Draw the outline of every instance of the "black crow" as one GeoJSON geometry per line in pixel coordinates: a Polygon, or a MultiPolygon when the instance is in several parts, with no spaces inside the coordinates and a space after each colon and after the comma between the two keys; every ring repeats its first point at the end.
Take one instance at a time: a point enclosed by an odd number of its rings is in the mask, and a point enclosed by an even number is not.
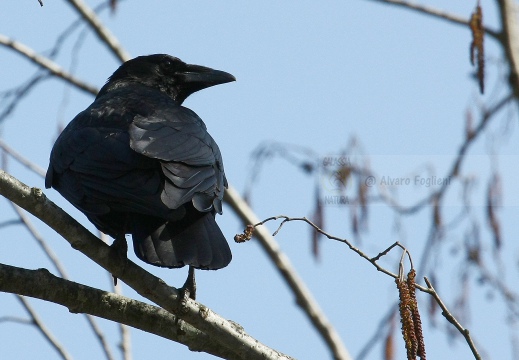
{"type": "Polygon", "coordinates": [[[227,184],[220,150],[208,132],[204,123],[193,111],[180,105],[189,95],[201,89],[236,80],[231,74],[201,66],[186,64],[179,59],[165,54],[138,57],[126,62],[117,69],[102,88],[92,104],[72,120],[59,136],[52,150],[45,182],[46,188],[53,187],[85,215],[97,228],[115,239],[113,246],[126,253],[125,234],[131,234],[135,252],[138,258],[152,265],[171,268],[190,266],[190,271],[184,287],[194,299],[194,269],[219,269],[228,265],[232,256],[227,242],[215,221],[215,213],[222,213],[222,197],[227,184]]]}

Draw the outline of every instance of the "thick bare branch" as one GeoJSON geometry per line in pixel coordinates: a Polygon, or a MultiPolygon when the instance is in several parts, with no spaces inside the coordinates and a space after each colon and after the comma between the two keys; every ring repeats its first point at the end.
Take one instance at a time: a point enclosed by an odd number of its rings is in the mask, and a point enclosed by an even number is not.
{"type": "MultiPolygon", "coordinates": [[[[296,297],[296,302],[303,310],[325,341],[333,355],[334,359],[351,359],[351,357],[341,340],[339,335],[324,314],[306,286],[293,267],[288,257],[280,250],[279,246],[265,227],[259,227],[255,233],[260,243],[271,259],[285,281],[296,297]]],[[[229,204],[245,225],[258,223],[259,220],[253,211],[232,186],[229,186],[225,193],[224,201],[229,204]]]]}
{"type": "MultiPolygon", "coordinates": [[[[69,279],[64,268],[58,258],[50,248],[36,229],[28,217],[21,208],[13,203],[11,203],[15,211],[18,215],[23,223],[36,241],[40,246],[51,262],[55,267],[61,277],[65,279],[69,279]]],[[[108,360],[113,360],[114,358],[108,342],[106,338],[92,316],[85,313],[86,319],[99,342],[108,360]]]]}
{"type": "Polygon", "coordinates": [[[291,359],[290,357],[269,348],[247,334],[233,323],[223,318],[205,306],[190,299],[180,299],[178,289],[168,286],[165,282],[146,271],[131,261],[122,259],[107,245],[89,232],[69,215],[45,197],[40,189],[29,187],[0,169],[0,193],[7,198],[37,217],[64,237],[74,249],[78,250],[119,279],[123,281],[143,296],[197,328],[221,344],[222,352],[226,354],[230,351],[236,353],[236,358],[249,359],[291,359]]]}
{"type": "MultiPolygon", "coordinates": [[[[31,270],[0,264],[0,291],[24,295],[52,302],[67,307],[71,313],[82,313],[91,315],[127,325],[168,339],[186,344],[193,350],[204,351],[219,356],[225,355],[232,359],[237,359],[231,352],[223,354],[218,350],[211,350],[221,348],[219,344],[203,333],[184,322],[179,322],[176,317],[163,309],[122,296],[97,289],[56,277],[45,269],[31,270]]],[[[18,296],[25,304],[29,305],[23,297],[18,296]]],[[[35,315],[31,314],[32,318],[41,323],[35,315]]],[[[63,358],[71,359],[67,353],[63,358]]],[[[46,330],[42,325],[41,329],[46,330]]]]}

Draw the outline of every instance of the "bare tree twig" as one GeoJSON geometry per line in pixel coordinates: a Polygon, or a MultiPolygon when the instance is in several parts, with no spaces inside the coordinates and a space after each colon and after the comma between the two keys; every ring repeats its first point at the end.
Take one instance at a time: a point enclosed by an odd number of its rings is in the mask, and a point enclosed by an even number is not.
{"type": "Polygon", "coordinates": [[[113,253],[112,249],[88,231],[69,215],[45,197],[40,189],[29,187],[0,169],[0,194],[17,204],[37,217],[60,234],[71,244],[73,248],[80,251],[99,265],[127,284],[140,294],[213,338],[224,348],[225,352],[231,351],[235,353],[237,358],[254,360],[259,359],[291,359],[290,357],[268,347],[251,337],[233,323],[223,318],[205,306],[190,299],[180,299],[178,290],[168,285],[162,280],[149,273],[128,259],[123,259],[113,253]]]}
{"type": "MultiPolygon", "coordinates": [[[[132,360],[131,345],[131,335],[130,331],[126,325],[121,323],[119,325],[119,329],[121,337],[121,340],[119,344],[119,347],[122,353],[124,360],[132,360]]],[[[122,286],[120,282],[115,283],[111,274],[108,273],[109,278],[112,289],[114,293],[118,295],[122,295],[122,286]]],[[[109,244],[108,236],[100,231],[99,233],[99,237],[105,244],[109,244]]]]}
{"type": "MultiPolygon", "coordinates": [[[[374,257],[370,257],[362,251],[354,246],[346,239],[334,236],[324,231],[318,227],[312,222],[305,217],[299,218],[282,215],[270,217],[253,225],[251,225],[255,228],[269,221],[283,219],[274,234],[277,234],[280,230],[284,223],[295,221],[301,221],[306,223],[313,227],[316,231],[325,236],[329,239],[338,241],[343,243],[360,256],[368,261],[380,271],[396,279],[399,277],[399,274],[395,274],[378,265],[377,261],[383,256],[384,256],[392,249],[399,246],[403,251],[400,262],[399,270],[401,275],[403,272],[402,262],[406,254],[407,254],[412,265],[412,261],[409,253],[405,247],[398,242],[393,244],[383,251],[374,257]]],[[[416,288],[433,296],[442,309],[444,317],[460,331],[467,341],[476,358],[477,359],[481,359],[469,334],[469,331],[461,326],[454,316],[446,307],[443,302],[426,277],[425,279],[427,287],[415,283],[416,288]]],[[[262,226],[256,230],[262,229],[262,226]]]]}
{"type": "Polygon", "coordinates": [[[6,153],[12,157],[20,163],[44,179],[46,175],[46,171],[38,165],[29,160],[15,150],[6,143],[0,138],[0,148],[6,153]]]}
{"type": "MultiPolygon", "coordinates": [[[[333,355],[334,359],[352,359],[342,342],[338,334],[324,314],[304,283],[299,277],[286,255],[282,253],[277,243],[265,228],[258,228],[255,234],[263,247],[296,297],[296,302],[303,310],[325,341],[333,355]]],[[[252,210],[233,187],[229,186],[224,195],[224,200],[231,206],[234,211],[242,220],[244,224],[253,224],[259,222],[259,220],[252,210]]]]}
{"type": "MultiPolygon", "coordinates": [[[[119,323],[119,328],[121,336],[121,340],[119,344],[119,347],[122,353],[124,360],[132,360],[131,341],[131,334],[130,330],[127,325],[123,324],[124,323],[119,323]]],[[[121,284],[117,283],[114,287],[114,292],[118,295],[122,295],[122,291],[121,284]]]]}
{"type": "Polygon", "coordinates": [[[76,10],[90,26],[94,31],[102,42],[106,44],[113,54],[122,62],[124,62],[130,59],[130,55],[123,48],[117,39],[101,22],[93,10],[88,7],[82,0],[67,0],[68,3],[73,6],[76,10]]]}
{"type": "Polygon", "coordinates": [[[519,295],[512,290],[504,284],[504,279],[491,273],[489,269],[481,263],[477,263],[477,267],[480,273],[481,279],[482,281],[490,284],[504,299],[505,303],[506,303],[511,314],[515,317],[519,317],[519,295]]]}
{"type": "MultiPolygon", "coordinates": [[[[31,317],[32,322],[47,340],[51,345],[59,354],[63,359],[68,360],[72,360],[72,358],[65,349],[58,341],[50,331],[44,324],[39,317],[35,311],[29,303],[22,295],[16,294],[16,297],[31,317]]],[[[3,280],[0,276],[0,281],[3,280]]]]}
{"type": "Polygon", "coordinates": [[[56,255],[53,251],[47,244],[43,238],[34,226],[26,214],[22,210],[19,206],[11,202],[12,207],[19,217],[24,226],[26,227],[29,232],[36,241],[55,268],[59,275],[64,279],[68,279],[66,271],[56,255]]]}
{"type": "Polygon", "coordinates": [[[85,314],[85,316],[87,320],[89,325],[100,344],[107,359],[109,360],[113,360],[114,358],[110,345],[107,340],[102,331],[99,327],[93,316],[89,314],[85,314]]]}
{"type": "Polygon", "coordinates": [[[455,326],[458,330],[465,338],[476,360],[481,360],[481,357],[477,350],[473,341],[469,334],[469,330],[465,328],[461,325],[447,308],[435,290],[427,277],[423,277],[428,287],[428,293],[432,295],[442,310],[442,314],[449,322],[455,326]]]}
{"type": "Polygon", "coordinates": [[[21,102],[21,99],[25,97],[35,88],[37,84],[45,80],[50,78],[49,74],[39,69],[32,78],[13,89],[5,91],[2,91],[0,101],[8,103],[4,107],[3,111],[0,114],[0,122],[7,118],[15,109],[17,105],[21,102]]]}
{"type": "Polygon", "coordinates": [[[0,228],[5,227],[7,227],[13,225],[19,225],[23,223],[18,219],[14,219],[16,220],[11,220],[0,222],[0,228]]]}
{"type": "MultiPolygon", "coordinates": [[[[448,179],[458,175],[468,150],[490,122],[491,118],[514,98],[513,94],[510,95],[506,96],[489,109],[484,112],[479,123],[475,129],[471,132],[471,136],[467,136],[465,140],[459,148],[456,158],[453,162],[451,167],[446,176],[448,179]]],[[[434,219],[435,214],[433,212],[432,216],[433,218],[431,228],[420,262],[420,267],[419,272],[423,274],[426,270],[429,257],[431,252],[430,250],[436,238],[437,230],[434,219]]],[[[436,199],[439,207],[442,199],[444,197],[449,184],[444,183],[438,190],[431,195],[431,201],[436,199]]]]}
{"type": "Polygon", "coordinates": [[[64,70],[54,62],[47,58],[37,53],[32,49],[21,43],[11,39],[4,35],[0,34],[0,45],[3,45],[14,50],[21,55],[32,61],[34,63],[42,68],[46,69],[53,75],[65,80],[82,90],[94,95],[96,95],[99,90],[95,87],[90,85],[78,79],[64,70]]]}
{"type": "MultiPolygon", "coordinates": [[[[349,240],[332,235],[321,229],[311,221],[305,217],[289,217],[285,215],[279,215],[277,216],[270,217],[253,225],[255,227],[262,225],[269,221],[283,219],[283,220],[278,227],[273,236],[277,235],[283,225],[288,222],[297,221],[301,221],[306,223],[315,229],[315,230],[329,239],[341,242],[347,245],[350,249],[369,262],[379,271],[396,279],[398,275],[389,271],[378,264],[377,261],[395,247],[400,247],[403,251],[406,248],[398,242],[396,242],[374,257],[370,257],[361,250],[353,245],[349,240]]],[[[421,291],[427,291],[427,288],[421,287],[421,291]]]]}
{"type": "MultiPolygon", "coordinates": [[[[473,131],[471,136],[468,136],[460,147],[458,151],[457,157],[452,166],[451,169],[447,175],[448,178],[456,176],[459,172],[466,153],[468,149],[479,135],[483,133],[483,131],[488,124],[490,119],[513,99],[513,95],[511,94],[504,97],[490,108],[484,111],[481,119],[477,127],[473,131]]],[[[439,199],[445,195],[445,189],[449,186],[445,182],[437,192],[436,196],[439,199]]]]}
{"type": "Polygon", "coordinates": [[[2,316],[4,317],[0,317],[0,323],[3,322],[13,322],[26,325],[34,325],[32,321],[28,319],[21,318],[12,316],[2,316]]]}
{"type": "Polygon", "coordinates": [[[510,66],[510,76],[509,80],[513,90],[515,98],[519,100],[519,27],[517,18],[518,14],[518,7],[516,2],[512,0],[498,0],[497,3],[499,4],[498,9],[503,29],[503,39],[502,44],[510,66]]]}
{"type": "MultiPolygon", "coordinates": [[[[487,126],[494,115],[500,111],[514,99],[514,94],[509,94],[498,101],[491,107],[483,111],[480,122],[476,127],[460,146],[451,167],[444,178],[453,178],[457,176],[464,160],[467,152],[470,147],[479,137],[487,126]]],[[[402,215],[411,215],[422,209],[423,207],[436,201],[440,201],[443,197],[451,184],[451,181],[442,183],[441,187],[409,206],[402,206],[387,193],[380,193],[380,199],[394,209],[398,213],[402,215]]],[[[372,177],[377,178],[376,174],[366,169],[352,166],[350,171],[366,178],[372,177]]],[[[309,153],[309,149],[305,152],[309,153]]]]}
{"type": "MultiPolygon", "coordinates": [[[[416,11],[423,14],[448,21],[455,24],[469,26],[469,19],[465,18],[449,13],[445,11],[416,3],[402,0],[370,0],[377,2],[391,5],[400,6],[410,10],[416,11]]],[[[500,41],[502,34],[496,31],[485,27],[484,30],[486,34],[500,41]]]]}
{"type": "MultiPolygon", "coordinates": [[[[499,31],[493,30],[486,27],[484,29],[485,33],[501,43],[510,64],[510,84],[513,89],[514,97],[519,100],[519,26],[517,18],[518,14],[518,6],[514,0],[497,0],[499,14],[501,18],[502,29],[499,31]]],[[[464,18],[436,9],[423,5],[403,0],[370,0],[376,2],[403,7],[427,15],[442,19],[456,24],[469,26],[469,19],[464,18]]]]}
{"type": "Polygon", "coordinates": [[[367,341],[360,351],[355,359],[358,360],[364,360],[369,353],[375,346],[388,326],[388,324],[395,315],[398,310],[398,303],[393,303],[389,308],[389,310],[379,322],[378,326],[371,338],[367,341]]]}

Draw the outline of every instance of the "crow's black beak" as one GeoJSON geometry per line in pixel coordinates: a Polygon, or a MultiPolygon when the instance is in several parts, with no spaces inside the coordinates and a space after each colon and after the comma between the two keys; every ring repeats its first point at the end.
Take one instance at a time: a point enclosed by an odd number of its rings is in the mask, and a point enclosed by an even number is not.
{"type": "Polygon", "coordinates": [[[175,79],[177,92],[175,100],[176,100],[181,104],[191,94],[198,91],[215,85],[231,82],[236,80],[234,76],[225,72],[197,65],[187,65],[175,73],[175,79]]]}
{"type": "Polygon", "coordinates": [[[181,72],[177,73],[177,76],[186,87],[193,92],[212,86],[234,81],[237,79],[232,75],[225,72],[197,65],[187,65],[181,72]]]}

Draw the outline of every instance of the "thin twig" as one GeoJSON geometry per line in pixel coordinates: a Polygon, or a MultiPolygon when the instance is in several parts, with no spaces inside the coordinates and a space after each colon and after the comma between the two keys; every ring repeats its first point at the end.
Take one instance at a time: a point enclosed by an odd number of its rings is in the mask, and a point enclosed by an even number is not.
{"type": "Polygon", "coordinates": [[[10,203],[17,214],[19,218],[22,223],[27,229],[37,243],[41,248],[60,276],[65,279],[69,279],[68,278],[66,271],[61,263],[59,259],[51,248],[47,244],[41,235],[36,228],[32,223],[29,218],[19,206],[11,202],[10,203]]]}
{"type": "Polygon", "coordinates": [[[0,34],[0,45],[3,45],[14,50],[19,54],[30,60],[37,65],[49,71],[53,75],[65,80],[78,88],[91,94],[96,95],[98,91],[97,88],[78,79],[64,70],[54,62],[47,58],[37,53],[32,49],[21,43],[11,39],[4,35],[0,34]]]}
{"type": "Polygon", "coordinates": [[[32,321],[28,319],[21,318],[12,316],[2,316],[4,317],[0,317],[0,323],[3,322],[12,322],[27,325],[34,325],[32,321]]]}
{"type": "MultiPolygon", "coordinates": [[[[260,243],[295,296],[297,304],[301,307],[319,333],[323,338],[333,355],[334,359],[351,359],[351,356],[343,344],[338,334],[332,325],[326,317],[316,301],[293,267],[289,259],[280,249],[277,243],[264,227],[259,227],[255,233],[260,243]]],[[[233,187],[229,186],[225,193],[224,199],[241,219],[244,224],[251,224],[258,223],[259,221],[256,215],[233,187]]]]}
{"type": "Polygon", "coordinates": [[[94,11],[90,8],[81,0],[67,0],[68,3],[74,7],[74,8],[81,16],[90,26],[101,40],[122,63],[130,59],[130,55],[123,48],[117,39],[101,22],[94,11]]]}
{"type": "MultiPolygon", "coordinates": [[[[370,0],[377,2],[391,5],[400,6],[410,10],[416,11],[423,14],[437,18],[442,19],[455,24],[469,26],[469,19],[449,13],[445,11],[416,3],[402,0],[370,0]]],[[[485,27],[484,30],[486,34],[500,41],[501,37],[502,36],[500,32],[485,27]]]]}
{"type": "MultiPolygon", "coordinates": [[[[360,256],[368,261],[380,271],[396,279],[403,274],[403,259],[407,253],[412,265],[412,260],[406,248],[397,242],[393,244],[376,256],[371,258],[361,250],[355,247],[346,239],[337,237],[329,234],[321,229],[305,217],[290,217],[283,215],[266,218],[265,220],[256,222],[253,226],[256,227],[264,224],[269,221],[283,219],[276,231],[278,233],[282,225],[288,222],[295,221],[301,221],[306,223],[313,227],[316,231],[330,239],[344,243],[352,250],[360,256]],[[399,274],[395,274],[378,265],[377,261],[395,247],[400,247],[403,251],[400,262],[399,270],[399,274]]],[[[416,288],[433,296],[440,306],[442,308],[444,317],[458,329],[466,339],[477,360],[481,359],[472,340],[469,335],[469,331],[461,326],[452,313],[448,311],[443,302],[432,286],[427,278],[425,278],[427,287],[415,283],[416,288]]],[[[263,228],[259,227],[258,231],[263,228]]]]}
{"type": "Polygon", "coordinates": [[[32,90],[36,87],[36,85],[45,80],[50,78],[49,74],[39,68],[35,75],[28,80],[12,90],[2,91],[0,101],[8,103],[4,107],[3,111],[0,114],[0,122],[6,119],[16,108],[23,98],[29,95],[32,90]]]}
{"type": "MultiPolygon", "coordinates": [[[[121,350],[122,354],[124,360],[132,360],[131,345],[131,334],[130,330],[127,325],[119,322],[119,330],[121,338],[119,345],[119,349],[121,350]]],[[[118,295],[122,295],[122,286],[120,282],[113,282],[113,276],[108,272],[109,281],[112,287],[113,292],[118,295]]],[[[107,235],[100,231],[99,233],[99,237],[105,244],[109,245],[109,241],[107,235]]]]}
{"type": "Polygon", "coordinates": [[[29,303],[24,297],[20,295],[16,295],[16,299],[17,298],[28,313],[31,318],[33,323],[51,345],[59,354],[63,359],[68,360],[72,360],[72,358],[65,349],[58,341],[50,331],[44,324],[35,311],[29,303]]]}
{"type": "MultiPolygon", "coordinates": [[[[285,215],[279,215],[277,216],[270,217],[262,221],[259,221],[252,226],[256,227],[264,224],[267,222],[275,220],[283,219],[277,229],[274,233],[273,236],[277,234],[285,222],[301,221],[306,223],[315,229],[315,230],[329,239],[341,242],[347,245],[350,249],[369,262],[379,271],[396,279],[398,275],[384,268],[377,263],[381,256],[385,255],[393,248],[397,246],[404,250],[406,248],[398,242],[393,243],[390,247],[374,257],[370,257],[361,250],[353,245],[349,240],[332,235],[321,229],[311,221],[305,217],[289,217],[285,215]]],[[[258,232],[263,228],[258,228],[258,232]]],[[[427,289],[422,287],[423,291],[427,289]]]]}
{"type": "MultiPolygon", "coordinates": [[[[119,349],[121,350],[124,360],[132,360],[131,341],[131,332],[129,327],[123,323],[119,323],[118,325],[121,337],[121,340],[119,344],[119,349]]],[[[114,292],[118,295],[122,295],[122,287],[121,283],[114,284],[114,292]]]]}
{"type": "Polygon", "coordinates": [[[510,71],[509,82],[512,87],[516,99],[519,99],[519,27],[517,17],[517,3],[512,0],[498,0],[498,9],[501,20],[503,31],[503,39],[502,44],[509,63],[510,71]]]}
{"type": "Polygon", "coordinates": [[[85,314],[87,321],[95,336],[99,342],[107,359],[109,360],[113,360],[114,358],[110,345],[107,340],[102,331],[99,327],[93,316],[89,314],[85,314]]]}
{"type": "MultiPolygon", "coordinates": [[[[493,116],[513,100],[514,96],[512,93],[504,97],[488,110],[484,111],[478,126],[472,131],[471,136],[467,136],[459,148],[456,158],[446,176],[446,178],[452,178],[458,175],[464,160],[467,152],[470,147],[483,132],[483,131],[488,125],[493,116]]],[[[432,253],[431,249],[438,233],[438,229],[435,223],[434,216],[435,216],[434,211],[432,215],[433,218],[430,233],[426,242],[420,262],[419,274],[426,272],[428,259],[432,253]]],[[[438,204],[437,206],[440,206],[442,198],[444,197],[450,183],[449,184],[445,183],[435,192],[431,194],[430,201],[436,200],[438,204]]]]}
{"type": "Polygon", "coordinates": [[[24,224],[18,219],[12,219],[14,220],[9,220],[1,222],[0,223],[0,228],[7,227],[14,225],[19,225],[24,224]]]}
{"type": "Polygon", "coordinates": [[[389,310],[380,321],[375,332],[370,339],[368,339],[363,347],[359,352],[359,354],[354,358],[357,360],[364,360],[367,356],[371,350],[375,349],[375,346],[377,342],[381,337],[386,328],[387,328],[388,324],[394,316],[398,309],[398,303],[394,302],[389,308],[389,310]]]}
{"type": "Polygon", "coordinates": [[[432,295],[442,310],[442,315],[452,324],[457,328],[459,332],[463,335],[467,342],[476,360],[481,360],[481,357],[477,350],[473,341],[469,334],[469,330],[465,328],[461,325],[447,308],[433,287],[431,283],[427,277],[423,277],[428,287],[428,293],[432,295]]]}
{"type": "Polygon", "coordinates": [[[38,165],[29,160],[23,156],[11,147],[5,143],[1,138],[0,141],[0,148],[6,153],[12,157],[20,163],[35,173],[45,179],[46,171],[38,165]]]}
{"type": "Polygon", "coordinates": [[[492,287],[502,296],[504,300],[507,305],[510,312],[515,318],[519,318],[519,295],[505,285],[503,277],[497,276],[491,273],[487,267],[478,262],[477,267],[480,273],[481,278],[481,282],[488,283],[492,287]]]}

